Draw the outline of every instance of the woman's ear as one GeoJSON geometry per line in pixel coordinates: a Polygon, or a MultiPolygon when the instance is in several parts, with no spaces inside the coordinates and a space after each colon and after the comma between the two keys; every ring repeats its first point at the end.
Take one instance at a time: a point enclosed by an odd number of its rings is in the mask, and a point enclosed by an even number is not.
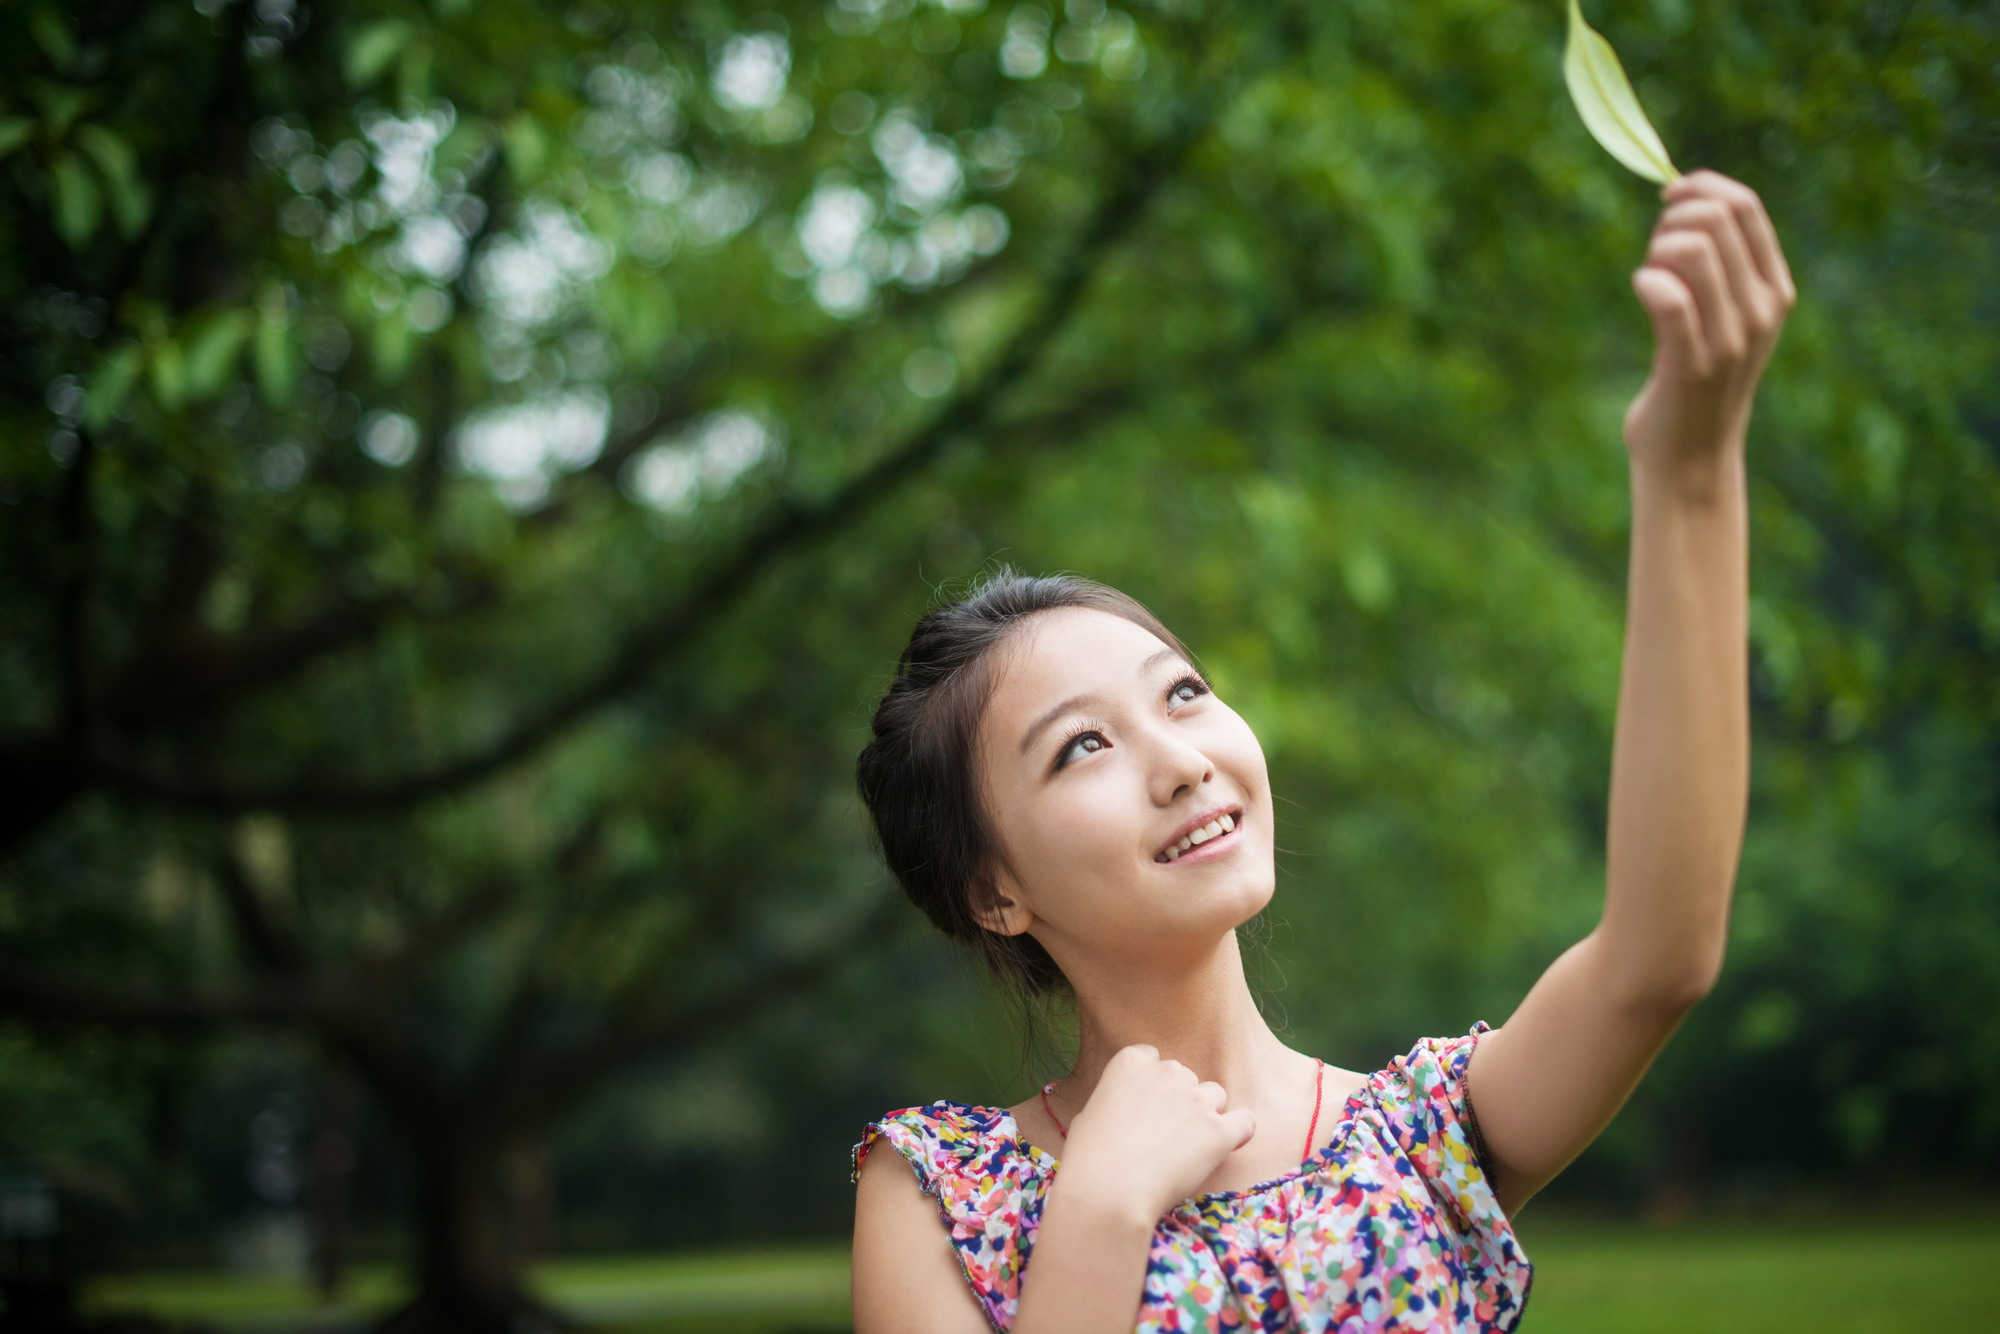
{"type": "Polygon", "coordinates": [[[1018,887],[1003,869],[997,874],[988,876],[976,889],[972,914],[980,926],[999,935],[1012,936],[1026,932],[1034,920],[1033,913],[1018,898],[1018,887]]]}

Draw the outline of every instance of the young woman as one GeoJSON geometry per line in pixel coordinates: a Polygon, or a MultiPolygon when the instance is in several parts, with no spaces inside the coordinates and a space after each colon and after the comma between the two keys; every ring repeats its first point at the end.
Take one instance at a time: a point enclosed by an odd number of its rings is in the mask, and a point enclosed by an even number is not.
{"type": "Polygon", "coordinates": [[[1081,579],[998,576],[917,624],[857,768],[885,857],[910,897],[946,934],[973,942],[1002,978],[1033,993],[1072,993],[1080,1027],[1075,1068],[1035,1096],[1004,1110],[943,1100],[886,1114],[855,1147],[854,1317],[858,1334],[1122,1334],[1129,1330],[1508,1330],[1518,1322],[1532,1274],[1509,1219],[1604,1128],[1720,968],[1747,798],[1747,519],[1744,444],[1754,390],[1796,293],[1772,225],[1751,189],[1705,169],[1675,181],[1633,284],[1657,337],[1652,372],[1623,420],[1633,504],[1628,621],[1611,777],[1607,895],[1599,924],[1550,966],[1503,1026],[1421,1041],[1385,1068],[1364,1075],[1287,1048],[1264,1022],[1249,992],[1234,931],[1274,895],[1273,803],[1263,753],[1249,726],[1205,683],[1175,636],[1129,597],[1081,579]]]}

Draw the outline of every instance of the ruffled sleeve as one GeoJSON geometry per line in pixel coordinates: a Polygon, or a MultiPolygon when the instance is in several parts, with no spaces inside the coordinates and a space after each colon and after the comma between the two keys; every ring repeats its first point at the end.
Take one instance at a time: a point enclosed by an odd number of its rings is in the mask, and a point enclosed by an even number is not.
{"type": "Polygon", "coordinates": [[[1482,1020],[1463,1036],[1423,1038],[1374,1077],[1378,1102],[1410,1165],[1431,1196],[1495,1270],[1526,1268],[1514,1231],[1494,1191],[1467,1086],[1466,1073],[1478,1039],[1492,1027],[1482,1020]]]}
{"type": "Polygon", "coordinates": [[[927,1194],[936,1194],[936,1177],[951,1161],[948,1146],[952,1128],[940,1123],[932,1108],[910,1107],[892,1111],[867,1125],[851,1152],[851,1184],[858,1185],[860,1171],[867,1154],[878,1141],[885,1141],[910,1164],[920,1187],[927,1194]]]}
{"type": "Polygon", "coordinates": [[[934,1198],[967,1282],[993,1327],[1000,1331],[1011,1324],[1028,1255],[1042,1210],[1037,1174],[998,1132],[997,1118],[964,1104],[942,1100],[922,1107],[900,1109],[868,1124],[852,1151],[851,1180],[856,1185],[867,1154],[878,1141],[887,1141],[911,1166],[921,1191],[934,1198]]]}

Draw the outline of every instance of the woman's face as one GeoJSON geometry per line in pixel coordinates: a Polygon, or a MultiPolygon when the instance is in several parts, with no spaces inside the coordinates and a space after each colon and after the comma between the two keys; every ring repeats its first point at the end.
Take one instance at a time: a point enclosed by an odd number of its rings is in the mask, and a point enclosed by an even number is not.
{"type": "Polygon", "coordinates": [[[999,651],[995,687],[979,724],[976,760],[985,806],[1003,857],[995,882],[1006,900],[994,928],[1009,934],[1028,929],[1073,979],[1094,960],[1154,962],[1212,952],[1218,937],[1255,915],[1270,900],[1275,884],[1270,792],[1264,753],[1247,723],[1206,686],[1190,664],[1146,629],[1106,611],[1066,608],[1031,617],[999,651]]]}

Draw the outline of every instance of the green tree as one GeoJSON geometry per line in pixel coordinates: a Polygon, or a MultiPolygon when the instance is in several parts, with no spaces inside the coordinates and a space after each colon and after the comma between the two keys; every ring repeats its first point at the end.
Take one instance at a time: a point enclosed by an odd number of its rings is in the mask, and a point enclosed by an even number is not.
{"type": "MultiPolygon", "coordinates": [[[[416,1297],[396,1328],[497,1329],[531,1307],[495,1198],[499,1162],[647,1054],[727,1040],[764,1007],[835,993],[837,972],[900,911],[870,861],[848,791],[869,697],[930,585],[998,554],[1127,586],[1183,630],[1263,736],[1290,810],[1277,947],[1287,1014],[1325,1048],[1366,1051],[1507,1003],[1595,911],[1627,516],[1617,421],[1650,352],[1627,281],[1658,203],[1586,138],[1560,84],[1561,6],[1456,0],[1441,7],[947,2],[252,5],[13,7],[0,113],[0,486],[9,556],[0,589],[0,1013],[50,1029],[263,1023],[311,1034],[366,1084],[420,1171],[416,1297]]],[[[1717,1138],[1744,1069],[1797,1072],[1826,1097],[1813,1133],[1867,1163],[1944,1105],[1966,1108],[1936,1143],[1993,1162],[1995,1022],[1995,657],[2000,647],[1993,282],[1995,20],[1969,6],[1842,3],[1808,13],[1688,2],[1599,17],[1684,170],[1710,164],[1760,189],[1802,290],[1752,430],[1758,787],[1730,977],[1650,1087],[1661,1135],[1717,1138]]],[[[935,1034],[910,1068],[963,1071],[935,1034]]],[[[860,1013],[912,1004],[882,982],[860,1013]]]]}

